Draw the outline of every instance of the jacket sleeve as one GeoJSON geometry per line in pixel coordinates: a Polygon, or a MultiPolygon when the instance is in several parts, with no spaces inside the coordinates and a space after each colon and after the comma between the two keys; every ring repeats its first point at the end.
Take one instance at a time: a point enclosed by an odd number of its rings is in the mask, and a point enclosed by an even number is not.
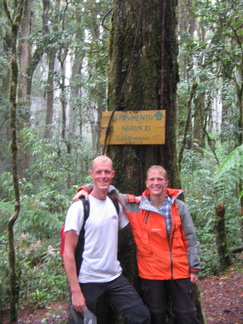
{"type": "Polygon", "coordinates": [[[90,193],[93,189],[93,184],[86,184],[82,186],[77,189],[77,193],[78,192],[82,190],[85,190],[89,195],[90,193]]]}
{"type": "MultiPolygon", "coordinates": [[[[124,194],[120,193],[118,189],[112,185],[110,185],[109,190],[108,189],[109,194],[115,196],[121,204],[125,213],[127,212],[138,213],[139,211],[139,209],[140,197],[135,196],[130,194],[124,194]]],[[[127,215],[128,217],[128,214],[127,215]]]]}
{"type": "Polygon", "coordinates": [[[188,248],[188,257],[190,269],[191,274],[192,273],[198,273],[200,269],[199,246],[200,248],[195,231],[193,222],[190,214],[185,203],[177,199],[176,202],[181,219],[184,232],[186,240],[186,244],[188,248]]]}
{"type": "MultiPolygon", "coordinates": [[[[108,194],[113,196],[117,198],[123,209],[127,216],[129,215],[125,212],[139,213],[139,209],[140,197],[135,196],[130,194],[124,194],[120,193],[118,189],[115,186],[111,185],[110,185],[108,190],[108,194]]],[[[93,189],[93,184],[86,184],[80,187],[79,187],[77,191],[84,190],[90,194],[90,193],[93,189]]]]}

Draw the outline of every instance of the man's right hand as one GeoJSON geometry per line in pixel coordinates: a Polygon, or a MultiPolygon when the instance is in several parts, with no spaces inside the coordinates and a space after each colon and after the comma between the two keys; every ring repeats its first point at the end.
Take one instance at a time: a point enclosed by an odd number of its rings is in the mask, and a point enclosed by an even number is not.
{"type": "Polygon", "coordinates": [[[87,308],[85,299],[81,291],[73,293],[72,294],[72,306],[76,311],[80,312],[84,312],[87,308]]]}
{"type": "Polygon", "coordinates": [[[83,196],[84,196],[85,199],[88,200],[88,193],[87,191],[82,189],[83,190],[78,191],[74,197],[73,196],[73,201],[78,201],[82,195],[83,196]]]}

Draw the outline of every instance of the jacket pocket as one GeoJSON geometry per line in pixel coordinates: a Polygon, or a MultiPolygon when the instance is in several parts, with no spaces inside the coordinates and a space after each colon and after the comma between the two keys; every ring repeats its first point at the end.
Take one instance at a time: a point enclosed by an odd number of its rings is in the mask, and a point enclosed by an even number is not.
{"type": "Polygon", "coordinates": [[[138,254],[142,256],[151,256],[153,253],[153,251],[149,243],[148,237],[146,233],[144,234],[141,233],[137,231],[133,231],[133,233],[136,244],[138,254]]]}

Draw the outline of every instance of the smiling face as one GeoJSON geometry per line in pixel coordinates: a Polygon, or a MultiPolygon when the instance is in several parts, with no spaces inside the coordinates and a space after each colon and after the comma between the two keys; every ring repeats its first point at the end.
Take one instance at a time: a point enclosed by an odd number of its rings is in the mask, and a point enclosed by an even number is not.
{"type": "Polygon", "coordinates": [[[162,196],[165,194],[165,190],[168,184],[167,176],[167,172],[166,171],[163,167],[159,166],[154,166],[150,167],[147,173],[147,180],[145,181],[147,189],[148,188],[150,192],[151,197],[152,196],[162,196]]]}
{"type": "Polygon", "coordinates": [[[106,195],[108,190],[108,188],[112,181],[115,175],[115,171],[113,169],[113,165],[111,159],[105,156],[99,156],[93,160],[92,169],[90,172],[90,176],[93,178],[94,182],[94,186],[93,190],[91,194],[97,198],[100,199],[105,199],[104,195],[106,195]]]}

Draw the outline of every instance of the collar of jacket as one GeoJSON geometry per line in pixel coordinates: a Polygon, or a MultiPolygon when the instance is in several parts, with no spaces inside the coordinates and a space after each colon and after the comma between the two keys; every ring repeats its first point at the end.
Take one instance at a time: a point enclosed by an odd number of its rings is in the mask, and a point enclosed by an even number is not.
{"type": "MultiPolygon", "coordinates": [[[[141,197],[140,206],[141,209],[150,210],[158,212],[158,211],[151,203],[149,197],[150,199],[150,193],[148,189],[146,189],[143,193],[141,197]]],[[[174,198],[175,200],[182,192],[183,194],[183,190],[179,189],[166,188],[165,194],[169,196],[174,198]]]]}

